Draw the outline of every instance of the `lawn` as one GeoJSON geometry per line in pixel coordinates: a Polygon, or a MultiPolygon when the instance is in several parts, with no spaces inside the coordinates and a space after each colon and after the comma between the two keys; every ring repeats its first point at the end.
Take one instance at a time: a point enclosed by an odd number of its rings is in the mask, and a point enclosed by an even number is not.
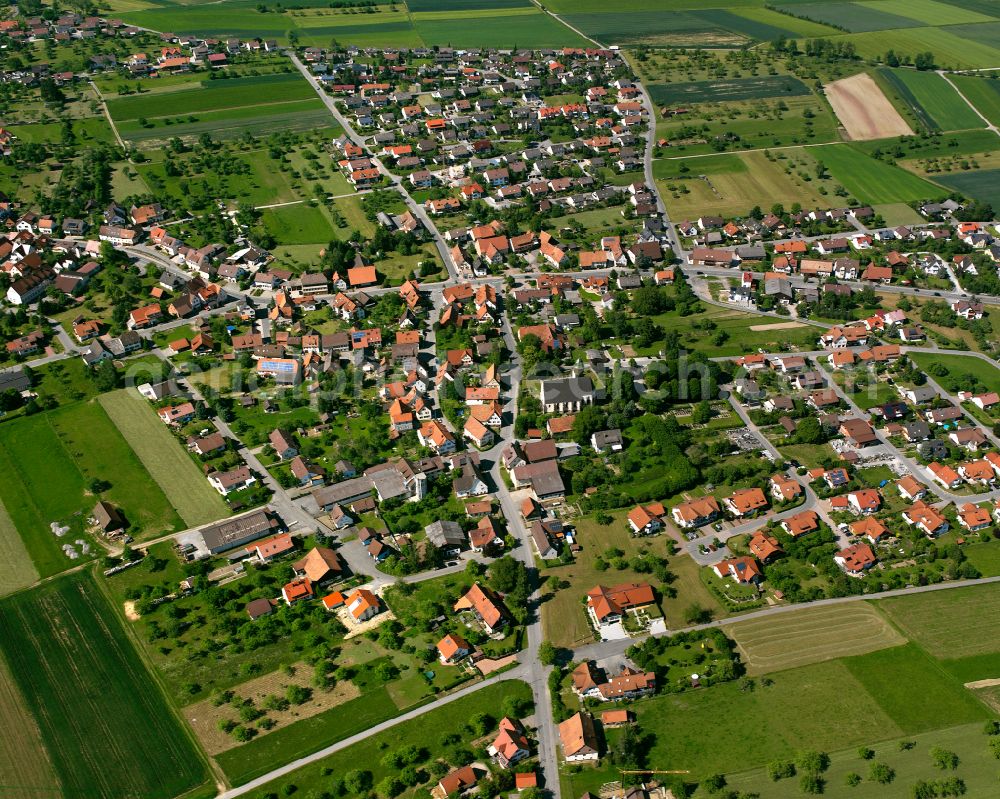
{"type": "Polygon", "coordinates": [[[843,185],[859,203],[868,204],[906,202],[939,196],[945,193],[941,188],[901,168],[869,157],[860,149],[847,144],[836,144],[814,148],[811,153],[819,162],[823,163],[835,179],[843,185]]]}
{"type": "Polygon", "coordinates": [[[884,68],[878,71],[901,96],[920,121],[931,130],[949,131],[982,128],[985,123],[942,76],[932,72],[923,72],[910,69],[894,69],[884,68]]]}
{"type": "Polygon", "coordinates": [[[204,782],[208,770],[115,618],[113,611],[90,576],[81,572],[0,602],[0,621],[4,630],[4,658],[39,727],[42,740],[61,784],[60,797],[87,799],[98,797],[141,797],[145,799],[169,799],[204,782]]]}
{"type": "Polygon", "coordinates": [[[137,536],[159,534],[184,527],[181,520],[100,405],[90,401],[41,414],[22,418],[0,426],[0,463],[7,474],[18,478],[6,480],[0,488],[0,499],[17,528],[40,574],[47,577],[73,564],[61,549],[62,542],[73,543],[83,534],[86,520],[97,499],[88,489],[88,480],[96,478],[111,484],[102,497],[122,510],[137,536]],[[49,524],[56,521],[71,529],[61,540],[52,534],[49,524]]]}
{"type": "Polygon", "coordinates": [[[912,352],[908,355],[920,368],[926,370],[933,380],[951,394],[968,388],[969,381],[963,376],[969,375],[985,387],[986,391],[1000,391],[1000,370],[987,361],[971,356],[956,355],[936,353],[924,353],[912,352]],[[948,370],[947,375],[938,375],[935,370],[941,366],[948,370]]]}
{"type": "Polygon", "coordinates": [[[749,674],[760,674],[873,651],[902,644],[905,640],[874,607],[861,601],[815,608],[808,608],[771,617],[738,622],[724,627],[725,632],[737,642],[749,674]]]}
{"type": "Polygon", "coordinates": [[[252,799],[262,799],[279,790],[286,795],[297,792],[305,796],[318,793],[335,777],[340,778],[349,772],[358,770],[367,772],[371,782],[377,785],[385,776],[396,775],[396,770],[382,764],[385,752],[407,746],[424,747],[430,760],[439,758],[447,760],[452,767],[458,767],[472,760],[471,754],[459,762],[448,755],[456,749],[447,741],[449,732],[455,732],[462,742],[473,737],[461,722],[487,713],[496,724],[508,699],[522,703],[530,703],[532,693],[526,683],[510,680],[484,686],[481,690],[408,721],[402,722],[383,732],[366,736],[364,732],[348,747],[299,770],[280,780],[266,785],[248,795],[252,799]],[[295,790],[288,791],[289,784],[295,786],[295,790]]]}
{"type": "MultiPolygon", "coordinates": [[[[626,512],[613,513],[614,522],[602,526],[592,516],[575,519],[577,542],[582,548],[572,564],[547,567],[542,573],[553,581],[565,581],[570,585],[552,593],[550,582],[543,589],[542,620],[546,638],[558,646],[575,647],[591,642],[594,636],[584,604],[587,591],[599,584],[607,586],[628,582],[651,582],[650,574],[641,574],[627,567],[620,570],[613,567],[602,570],[595,567],[595,560],[612,547],[624,551],[626,560],[646,550],[665,558],[672,549],[673,540],[665,534],[651,538],[636,538],[631,535],[625,518],[626,512]]],[[[697,578],[677,585],[679,595],[682,587],[696,591],[695,595],[663,600],[664,611],[674,604],[678,606],[668,618],[678,621],[684,607],[694,601],[714,610],[719,610],[718,604],[703,586],[696,586],[697,578]]],[[[675,572],[674,561],[691,560],[685,556],[676,556],[667,568],[675,572]]]]}
{"type": "Polygon", "coordinates": [[[1000,541],[990,541],[980,543],[970,544],[963,549],[969,562],[979,570],[984,577],[1000,576],[1000,541]]]}
{"type": "Polygon", "coordinates": [[[322,208],[308,204],[299,204],[266,209],[262,213],[261,220],[265,230],[273,236],[278,246],[292,244],[321,244],[325,246],[332,240],[337,237],[326,212],[322,208]]]}
{"type": "MultiPolygon", "coordinates": [[[[918,780],[935,781],[950,776],[953,772],[943,772],[935,766],[929,752],[934,746],[957,753],[961,762],[955,774],[965,782],[965,799],[991,799],[996,796],[996,761],[988,745],[990,739],[984,735],[982,724],[967,724],[945,729],[941,729],[896,740],[881,740],[873,738],[869,741],[875,752],[875,760],[889,766],[896,773],[893,783],[887,786],[867,779],[872,764],[861,759],[856,748],[852,747],[830,752],[830,767],[823,775],[826,783],[825,795],[838,799],[845,797],[852,799],[880,799],[909,796],[911,788],[918,780]],[[866,779],[856,786],[846,787],[847,776],[852,773],[859,774],[866,779]],[[903,742],[914,745],[908,748],[900,747],[903,742]]],[[[728,787],[750,795],[756,794],[769,799],[799,799],[803,796],[796,778],[773,782],[764,768],[747,772],[727,775],[728,787]]],[[[704,799],[705,794],[701,791],[695,794],[696,799],[704,799]]]]}
{"type": "Polygon", "coordinates": [[[148,472],[167,496],[188,528],[228,516],[229,508],[218,494],[211,487],[176,439],[156,415],[148,402],[132,389],[125,389],[100,396],[100,402],[148,472]]]}
{"type": "MultiPolygon", "coordinates": [[[[808,350],[814,348],[819,329],[811,325],[802,324],[792,327],[796,323],[774,321],[737,310],[729,310],[715,306],[708,306],[705,311],[687,316],[681,316],[675,312],[668,312],[654,317],[654,322],[666,332],[675,331],[680,337],[680,343],[685,350],[704,352],[712,357],[737,356],[761,348],[772,351],[780,345],[791,348],[808,350]],[[713,323],[711,329],[694,329],[697,322],[707,326],[707,322],[713,323]]],[[[656,343],[645,349],[640,349],[640,355],[654,355],[660,350],[660,344],[656,343]]]]}

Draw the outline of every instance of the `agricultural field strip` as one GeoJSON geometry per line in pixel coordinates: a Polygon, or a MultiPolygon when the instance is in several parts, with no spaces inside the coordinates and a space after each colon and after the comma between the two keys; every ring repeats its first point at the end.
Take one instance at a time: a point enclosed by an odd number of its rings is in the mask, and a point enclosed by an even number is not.
{"type": "Polygon", "coordinates": [[[16,681],[25,693],[61,780],[66,799],[88,799],[95,796],[140,796],[144,799],[165,799],[192,787],[204,778],[204,767],[156,686],[144,685],[151,679],[92,578],[79,573],[0,603],[8,644],[3,653],[16,681]]]}
{"type": "Polygon", "coordinates": [[[227,516],[228,508],[199,472],[198,468],[135,389],[124,389],[100,396],[99,400],[121,434],[187,525],[192,527],[227,516]]]}
{"type": "Polygon", "coordinates": [[[8,789],[16,788],[24,791],[26,799],[32,795],[56,797],[60,795],[60,784],[48,752],[43,744],[38,724],[32,715],[5,662],[0,657],[0,723],[8,733],[0,737],[0,785],[8,789]]]}
{"type": "Polygon", "coordinates": [[[4,595],[28,586],[38,580],[39,573],[32,560],[29,552],[6,508],[0,502],[0,595],[4,595]]]}

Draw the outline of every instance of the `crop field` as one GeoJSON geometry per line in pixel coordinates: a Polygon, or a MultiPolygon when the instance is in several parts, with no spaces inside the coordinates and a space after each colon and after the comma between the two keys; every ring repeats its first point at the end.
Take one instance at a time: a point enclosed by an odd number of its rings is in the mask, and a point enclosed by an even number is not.
{"type": "Polygon", "coordinates": [[[86,518],[96,501],[86,485],[90,479],[97,478],[111,484],[103,497],[120,508],[135,530],[136,536],[161,533],[182,528],[181,521],[162,492],[117,430],[100,405],[93,403],[79,403],[57,410],[9,422],[0,428],[0,463],[7,474],[17,477],[4,481],[0,489],[0,499],[14,523],[40,575],[49,576],[74,563],[62,551],[60,541],[49,528],[52,521],[71,528],[63,539],[73,543],[83,532],[86,518]]]}
{"type": "Polygon", "coordinates": [[[99,400],[122,436],[134,450],[133,459],[138,458],[150,476],[167,496],[186,526],[191,527],[206,523],[228,515],[229,508],[203,477],[194,463],[156,415],[147,401],[133,389],[125,389],[102,395],[99,400]]]}
{"type": "Polygon", "coordinates": [[[38,725],[30,712],[5,663],[0,659],[0,722],[4,730],[17,732],[0,736],[0,784],[10,791],[12,797],[30,799],[34,797],[57,797],[61,795],[60,783],[42,741],[38,725]]]}
{"type": "Polygon", "coordinates": [[[426,46],[511,47],[541,48],[567,46],[593,46],[583,38],[550,16],[535,9],[518,9],[487,10],[477,16],[464,16],[460,18],[440,18],[439,14],[430,19],[428,14],[414,20],[414,26],[418,35],[426,46]]]}
{"type": "Polygon", "coordinates": [[[987,169],[940,176],[934,178],[950,189],[973,198],[981,202],[992,204],[995,208],[1000,206],[1000,169],[987,169]]]}
{"type": "Polygon", "coordinates": [[[948,68],[969,69],[994,67],[1000,63],[1000,50],[956,33],[953,27],[913,27],[899,29],[847,34],[830,38],[834,43],[851,42],[861,57],[869,59],[881,59],[889,48],[899,53],[915,53],[929,51],[934,52],[936,63],[948,68]]]}
{"type": "Polygon", "coordinates": [[[616,13],[569,13],[561,16],[566,22],[604,44],[667,46],[694,46],[699,45],[723,47],[739,46],[748,42],[747,36],[724,29],[719,25],[688,12],[665,13],[647,10],[623,10],[616,13]]]}
{"type": "Polygon", "coordinates": [[[477,10],[488,11],[511,8],[531,7],[531,0],[409,0],[406,4],[412,13],[438,11],[454,11],[477,10]]]}
{"type": "Polygon", "coordinates": [[[828,83],[823,90],[837,117],[852,140],[865,140],[912,135],[913,131],[889,100],[870,74],[862,72],[855,75],[828,83]]]}
{"type": "Polygon", "coordinates": [[[839,27],[853,33],[886,30],[921,26],[921,22],[908,16],[881,10],[882,2],[865,4],[848,2],[844,3],[778,3],[775,7],[786,13],[820,23],[825,23],[839,27]]]}
{"type": "Polygon", "coordinates": [[[4,656],[17,688],[22,692],[61,785],[59,795],[71,799],[169,799],[204,782],[207,770],[155,683],[146,670],[96,583],[89,575],[81,572],[0,602],[0,622],[4,630],[4,656]]]}
{"type": "Polygon", "coordinates": [[[261,130],[301,130],[330,123],[328,112],[307,82],[296,72],[207,80],[192,79],[186,82],[173,84],[169,91],[161,90],[144,94],[107,99],[108,108],[122,136],[137,141],[177,136],[195,136],[207,132],[224,137],[237,134],[247,129],[257,132],[261,130]]]}
{"type": "MultiPolygon", "coordinates": [[[[1000,586],[991,584],[924,593],[916,596],[881,600],[876,606],[889,616],[908,638],[919,644],[933,656],[943,659],[957,659],[1000,652],[1000,586]]],[[[993,676],[1000,677],[999,667],[993,676]]]]}
{"type": "MultiPolygon", "coordinates": [[[[680,218],[695,218],[705,213],[718,213],[722,215],[740,215],[756,204],[766,208],[778,202],[789,204],[797,201],[805,207],[822,205],[826,200],[818,193],[819,181],[807,181],[794,170],[788,175],[781,160],[770,161],[763,152],[749,152],[680,159],[661,159],[654,162],[654,172],[662,195],[672,216],[680,218]]],[[[800,160],[812,163],[812,157],[801,151],[800,160]]],[[[807,152],[816,153],[816,148],[807,152]]]]}
{"type": "Polygon", "coordinates": [[[764,76],[732,79],[724,81],[707,80],[686,83],[652,84],[648,87],[651,98],[656,105],[702,102],[726,102],[807,95],[811,92],[798,78],[787,76],[764,76]]]}
{"type": "Polygon", "coordinates": [[[959,75],[951,75],[950,79],[974,106],[995,125],[1000,123],[1000,81],[987,78],[959,75]]]}
{"type": "Polygon", "coordinates": [[[855,200],[863,204],[880,204],[906,202],[940,196],[946,193],[939,187],[903,169],[869,157],[861,150],[846,144],[833,144],[812,149],[812,155],[826,166],[833,178],[843,185],[855,200]]]}
{"type": "Polygon", "coordinates": [[[906,103],[919,120],[930,130],[951,131],[984,127],[985,123],[943,77],[933,72],[923,72],[907,69],[893,69],[883,68],[878,71],[906,103]]]}
{"type": "Polygon", "coordinates": [[[738,643],[749,673],[758,674],[806,665],[845,656],[861,654],[906,643],[904,639],[875,608],[866,603],[854,602],[782,614],[775,617],[738,622],[723,629],[738,643]]]}

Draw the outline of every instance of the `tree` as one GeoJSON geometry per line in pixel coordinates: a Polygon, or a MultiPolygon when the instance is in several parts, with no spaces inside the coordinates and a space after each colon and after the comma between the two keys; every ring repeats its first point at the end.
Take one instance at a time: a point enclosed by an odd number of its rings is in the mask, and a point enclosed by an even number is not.
{"type": "Polygon", "coordinates": [[[825,788],[825,782],[818,774],[810,773],[806,773],[801,775],[799,783],[800,791],[805,794],[812,795],[819,795],[823,793],[825,788]]]}
{"type": "Polygon", "coordinates": [[[696,603],[692,603],[685,608],[684,613],[684,619],[689,624],[696,624],[703,623],[711,619],[712,614],[711,611],[696,603]]]}
{"type": "Polygon", "coordinates": [[[895,777],[895,771],[888,765],[879,761],[872,763],[869,773],[869,780],[883,785],[891,783],[895,777]]]}
{"type": "Polygon", "coordinates": [[[768,774],[771,780],[776,782],[782,779],[790,778],[796,775],[796,767],[793,762],[785,760],[775,760],[768,764],[768,774]]]}
{"type": "Polygon", "coordinates": [[[930,754],[935,767],[941,770],[954,770],[958,767],[959,761],[958,755],[954,752],[935,746],[930,750],[930,754]]]}
{"type": "Polygon", "coordinates": [[[544,641],[540,644],[539,649],[538,656],[541,663],[548,666],[555,663],[557,655],[557,648],[549,641],[544,641]]]}
{"type": "Polygon", "coordinates": [[[805,750],[800,752],[796,756],[796,765],[799,771],[808,773],[817,774],[824,772],[829,767],[829,757],[826,753],[810,750],[805,750]]]}
{"type": "Polygon", "coordinates": [[[692,423],[697,425],[706,424],[712,418],[712,411],[710,403],[706,400],[703,400],[694,407],[692,414],[692,423]]]}
{"type": "Polygon", "coordinates": [[[720,792],[726,785],[726,779],[724,775],[718,773],[711,775],[701,782],[701,786],[710,793],[714,794],[720,792]]]}

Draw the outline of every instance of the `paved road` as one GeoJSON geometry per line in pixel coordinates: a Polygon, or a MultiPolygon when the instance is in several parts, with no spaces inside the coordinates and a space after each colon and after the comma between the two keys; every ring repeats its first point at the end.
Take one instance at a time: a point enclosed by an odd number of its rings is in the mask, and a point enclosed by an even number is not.
{"type": "Polygon", "coordinates": [[[289,58],[309,83],[352,141],[369,152],[369,156],[383,174],[392,182],[393,188],[400,193],[412,214],[418,219],[431,236],[441,259],[448,271],[451,279],[458,280],[459,276],[448,247],[433,221],[420,204],[416,203],[405,188],[401,178],[393,174],[370,150],[364,138],[356,131],[351,123],[338,109],[335,102],[323,88],[316,78],[294,53],[290,51],[289,58]]]}
{"type": "Polygon", "coordinates": [[[473,694],[490,685],[509,680],[528,680],[530,676],[526,666],[521,665],[494,678],[489,678],[466,687],[433,702],[371,727],[363,732],[350,737],[286,764],[240,786],[220,793],[216,799],[235,799],[260,788],[272,781],[288,775],[303,767],[317,762],[335,753],[368,739],[374,735],[393,728],[400,724],[417,718],[431,710],[445,706],[457,700],[473,694]]]}

